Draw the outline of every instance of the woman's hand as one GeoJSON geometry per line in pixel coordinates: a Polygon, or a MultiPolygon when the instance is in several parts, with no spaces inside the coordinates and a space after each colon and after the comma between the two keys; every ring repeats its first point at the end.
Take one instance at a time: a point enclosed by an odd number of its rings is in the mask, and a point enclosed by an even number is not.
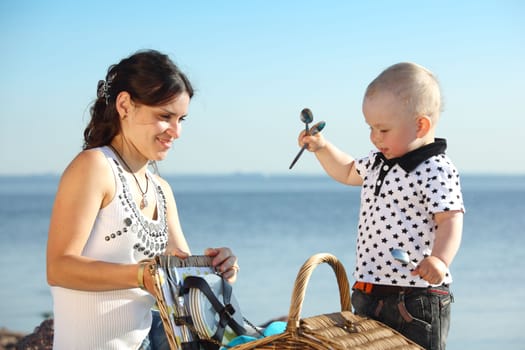
{"type": "Polygon", "coordinates": [[[169,253],[169,255],[172,255],[182,259],[184,259],[191,255],[187,252],[179,248],[173,248],[169,253]]]}
{"type": "Polygon", "coordinates": [[[232,283],[236,281],[239,269],[238,260],[236,256],[232,253],[230,249],[225,247],[219,248],[207,248],[204,253],[206,255],[212,257],[212,264],[221,275],[230,283],[232,283]]]}

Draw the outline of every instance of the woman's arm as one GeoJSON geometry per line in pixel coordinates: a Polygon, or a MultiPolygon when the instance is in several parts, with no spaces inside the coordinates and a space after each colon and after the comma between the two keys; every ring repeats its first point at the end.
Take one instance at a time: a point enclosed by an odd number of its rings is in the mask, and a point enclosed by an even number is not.
{"type": "MultiPolygon", "coordinates": [[[[168,239],[168,245],[166,253],[174,255],[183,258],[191,254],[189,246],[182,231],[175,199],[170,185],[163,179],[159,178],[159,182],[162,184],[163,190],[166,196],[168,212],[167,213],[169,238],[168,239]]],[[[204,254],[213,257],[212,263],[222,275],[227,280],[232,284],[236,279],[239,268],[236,257],[229,248],[222,247],[220,248],[209,248],[205,250],[204,254]]],[[[145,284],[149,291],[150,281],[149,276],[145,278],[145,284]]]]}
{"type": "Polygon", "coordinates": [[[168,182],[158,176],[157,178],[161,185],[167,201],[167,213],[168,235],[168,244],[166,250],[166,254],[175,255],[183,258],[191,254],[189,246],[183,233],[179,218],[177,206],[173,192],[168,182]]]}
{"type": "Polygon", "coordinates": [[[88,239],[99,210],[110,202],[115,193],[114,175],[106,159],[101,152],[94,150],[88,150],[80,153],[70,164],[64,172],[59,183],[51,216],[48,235],[47,254],[47,280],[50,285],[80,290],[99,291],[130,288],[137,287],[137,264],[116,264],[99,261],[81,256],[84,247],[88,239]]]}

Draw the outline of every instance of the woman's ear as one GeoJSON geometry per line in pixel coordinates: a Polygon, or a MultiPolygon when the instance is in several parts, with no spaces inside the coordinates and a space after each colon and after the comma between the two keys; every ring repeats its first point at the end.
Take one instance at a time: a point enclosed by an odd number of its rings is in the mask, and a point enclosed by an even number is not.
{"type": "Polygon", "coordinates": [[[431,118],[425,115],[420,115],[422,116],[418,116],[416,120],[417,124],[417,136],[418,138],[422,138],[427,135],[427,133],[431,130],[432,126],[432,122],[431,118]]]}
{"type": "Polygon", "coordinates": [[[121,91],[117,96],[116,101],[116,109],[119,114],[120,117],[122,118],[129,114],[133,104],[131,97],[129,93],[125,91],[121,91]]]}

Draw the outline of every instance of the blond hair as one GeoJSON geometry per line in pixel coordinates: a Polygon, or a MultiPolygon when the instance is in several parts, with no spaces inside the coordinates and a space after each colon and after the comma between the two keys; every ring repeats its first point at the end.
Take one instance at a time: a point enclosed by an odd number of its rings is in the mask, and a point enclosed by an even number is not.
{"type": "Polygon", "coordinates": [[[403,62],[391,66],[386,69],[375,78],[368,86],[365,93],[365,98],[372,97],[377,91],[389,91],[402,101],[406,108],[407,113],[413,117],[425,115],[431,118],[434,123],[438,121],[442,106],[440,89],[438,81],[434,74],[423,66],[413,63],[407,62],[403,62]]]}

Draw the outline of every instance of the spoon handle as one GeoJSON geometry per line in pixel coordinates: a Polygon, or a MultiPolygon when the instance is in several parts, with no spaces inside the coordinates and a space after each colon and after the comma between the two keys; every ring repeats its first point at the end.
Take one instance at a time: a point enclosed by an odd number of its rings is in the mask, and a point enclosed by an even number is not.
{"type": "Polygon", "coordinates": [[[294,159],[289,167],[289,169],[293,169],[292,168],[300,157],[304,151],[307,147],[307,144],[305,144],[298,153],[294,159]]]}
{"type": "MultiPolygon", "coordinates": [[[[317,134],[318,133],[322,130],[323,130],[326,124],[324,121],[320,121],[320,122],[314,125],[311,129],[306,131],[308,134],[312,136],[317,134]]],[[[294,159],[288,169],[292,169],[292,168],[300,157],[304,151],[308,146],[308,144],[305,144],[298,153],[296,157],[294,159]]]]}

